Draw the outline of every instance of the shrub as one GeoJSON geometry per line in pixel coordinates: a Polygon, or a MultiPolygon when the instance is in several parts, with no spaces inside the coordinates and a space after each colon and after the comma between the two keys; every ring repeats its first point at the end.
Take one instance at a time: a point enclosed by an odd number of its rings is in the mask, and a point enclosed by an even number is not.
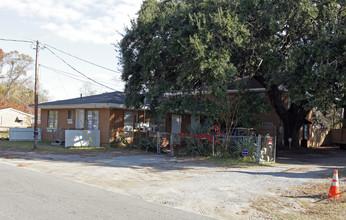
{"type": "MultiPolygon", "coordinates": [[[[182,156],[187,155],[209,156],[212,155],[213,141],[213,135],[209,133],[214,132],[216,131],[215,130],[216,126],[214,125],[211,130],[209,126],[199,126],[189,128],[190,134],[187,134],[179,133],[177,138],[181,139],[180,140],[180,143],[176,145],[175,149],[177,154],[182,156]]],[[[214,147],[219,144],[219,141],[215,140],[214,143],[214,147]]],[[[215,135],[216,135],[220,134],[217,131],[215,135]]]]}
{"type": "Polygon", "coordinates": [[[242,154],[243,150],[246,149],[248,150],[248,155],[246,156],[252,160],[255,160],[256,158],[257,146],[255,139],[251,138],[242,138],[238,140],[236,140],[234,145],[229,148],[230,149],[230,153],[233,158],[241,158],[245,157],[242,154]]]}
{"type": "Polygon", "coordinates": [[[141,146],[140,144],[141,149],[146,151],[147,152],[157,152],[157,142],[153,139],[155,138],[149,137],[144,137],[146,138],[142,139],[141,146]]]}

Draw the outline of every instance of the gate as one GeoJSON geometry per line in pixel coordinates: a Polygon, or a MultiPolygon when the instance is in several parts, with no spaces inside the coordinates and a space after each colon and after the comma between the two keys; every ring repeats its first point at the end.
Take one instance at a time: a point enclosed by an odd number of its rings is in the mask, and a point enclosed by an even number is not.
{"type": "Polygon", "coordinates": [[[256,158],[258,163],[275,163],[276,161],[276,136],[274,137],[267,135],[262,137],[261,135],[258,135],[257,148],[257,158],[256,158]]]}

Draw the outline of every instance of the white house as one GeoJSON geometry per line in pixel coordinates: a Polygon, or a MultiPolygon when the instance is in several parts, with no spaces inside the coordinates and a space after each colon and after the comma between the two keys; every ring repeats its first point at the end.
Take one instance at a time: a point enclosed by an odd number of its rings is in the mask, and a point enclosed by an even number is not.
{"type": "Polygon", "coordinates": [[[32,127],[33,125],[34,116],[30,114],[14,109],[10,108],[5,108],[7,109],[0,109],[0,131],[8,131],[10,127],[11,128],[25,128],[32,127]]]}

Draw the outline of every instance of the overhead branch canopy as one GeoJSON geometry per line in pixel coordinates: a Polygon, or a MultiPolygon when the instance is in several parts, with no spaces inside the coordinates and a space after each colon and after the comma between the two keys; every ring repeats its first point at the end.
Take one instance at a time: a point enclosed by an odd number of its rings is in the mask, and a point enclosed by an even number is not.
{"type": "Polygon", "coordinates": [[[210,91],[215,97],[226,92],[228,83],[245,76],[254,78],[267,90],[273,107],[289,130],[300,128],[307,114],[312,108],[325,109],[332,104],[336,106],[345,105],[346,64],[345,1],[339,0],[327,0],[321,1],[305,0],[169,0],[162,1],[146,0],[143,4],[137,18],[127,30],[120,44],[120,63],[123,68],[122,78],[126,84],[127,104],[139,107],[146,97],[154,106],[160,104],[158,100],[164,93],[210,91]],[[284,103],[285,97],[291,100],[290,108],[284,103]]]}

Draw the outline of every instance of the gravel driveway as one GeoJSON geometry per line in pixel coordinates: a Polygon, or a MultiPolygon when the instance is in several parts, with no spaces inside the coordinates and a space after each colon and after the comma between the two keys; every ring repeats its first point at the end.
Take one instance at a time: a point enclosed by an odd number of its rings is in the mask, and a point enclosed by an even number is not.
{"type": "Polygon", "coordinates": [[[332,175],[334,169],[346,169],[346,151],[328,151],[328,153],[306,154],[307,153],[287,154],[278,158],[278,163],[273,165],[251,166],[223,167],[214,163],[201,160],[171,158],[167,156],[142,153],[134,155],[111,153],[98,153],[78,155],[59,155],[0,151],[0,162],[11,164],[28,169],[46,173],[66,179],[98,187],[119,193],[129,195],[149,201],[166,205],[219,219],[240,219],[259,218],[258,212],[250,207],[251,201],[257,198],[282,192],[293,186],[298,186],[313,181],[323,181],[319,177],[321,173],[332,175]]]}

